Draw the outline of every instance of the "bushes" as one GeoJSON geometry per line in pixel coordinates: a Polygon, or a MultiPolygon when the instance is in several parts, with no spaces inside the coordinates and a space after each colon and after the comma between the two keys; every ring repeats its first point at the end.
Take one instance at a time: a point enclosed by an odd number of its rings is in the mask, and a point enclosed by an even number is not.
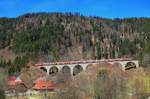
{"type": "Polygon", "coordinates": [[[5,93],[3,89],[0,89],[0,99],[5,99],[5,93]]]}
{"type": "Polygon", "coordinates": [[[117,71],[119,70],[114,69],[110,71],[106,69],[102,70],[101,69],[98,73],[95,84],[95,98],[98,99],[127,99],[126,96],[127,96],[127,92],[126,81],[124,77],[121,72],[117,71]]]}
{"type": "Polygon", "coordinates": [[[129,88],[128,92],[132,93],[132,98],[135,99],[145,99],[149,94],[150,96],[150,78],[149,74],[148,74],[144,71],[136,71],[138,72],[133,72],[131,73],[130,71],[130,75],[133,75],[129,77],[128,84],[128,88],[129,88]]]}
{"type": "Polygon", "coordinates": [[[0,60],[0,67],[3,68],[9,67],[7,66],[11,63],[9,62],[11,61],[7,62],[4,60],[0,60]]]}
{"type": "Polygon", "coordinates": [[[4,90],[6,83],[6,81],[7,73],[4,69],[0,68],[0,99],[5,99],[5,95],[4,90]]]}
{"type": "Polygon", "coordinates": [[[14,61],[9,65],[8,70],[9,75],[13,75],[14,74],[20,73],[22,67],[26,66],[26,65],[28,61],[27,57],[25,56],[21,57],[17,56],[19,57],[16,57],[14,61]]]}
{"type": "Polygon", "coordinates": [[[145,73],[145,71],[138,69],[140,70],[129,70],[126,72],[120,70],[120,69],[112,67],[102,67],[94,69],[98,71],[97,72],[92,70],[95,70],[91,68],[87,72],[81,73],[71,80],[67,81],[63,86],[64,88],[62,92],[58,92],[59,98],[60,99],[102,99],[144,99],[148,97],[149,94],[150,96],[150,76],[145,73]]]}
{"type": "Polygon", "coordinates": [[[20,72],[22,67],[26,66],[26,65],[28,62],[28,57],[24,56],[17,56],[13,62],[11,61],[0,60],[0,68],[2,68],[6,70],[8,70],[9,75],[13,75],[19,73],[20,72]]]}

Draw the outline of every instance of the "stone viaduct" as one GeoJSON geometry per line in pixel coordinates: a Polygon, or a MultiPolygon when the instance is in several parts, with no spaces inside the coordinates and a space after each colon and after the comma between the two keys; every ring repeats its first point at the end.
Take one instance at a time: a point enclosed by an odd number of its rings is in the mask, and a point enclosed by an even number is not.
{"type": "Polygon", "coordinates": [[[53,62],[45,63],[35,64],[35,66],[45,71],[45,73],[46,71],[48,75],[52,75],[50,74],[54,75],[60,71],[62,71],[64,73],[68,72],[69,73],[74,76],[79,73],[83,70],[87,70],[85,69],[89,66],[87,65],[94,64],[98,64],[104,62],[106,62],[112,64],[114,66],[116,65],[114,64],[119,64],[121,66],[122,70],[127,70],[133,68],[137,68],[139,67],[139,63],[138,60],[134,60],[127,58],[120,58],[118,59],[111,59],[95,60],[91,60],[77,61],[73,61],[57,62],[53,62]]]}

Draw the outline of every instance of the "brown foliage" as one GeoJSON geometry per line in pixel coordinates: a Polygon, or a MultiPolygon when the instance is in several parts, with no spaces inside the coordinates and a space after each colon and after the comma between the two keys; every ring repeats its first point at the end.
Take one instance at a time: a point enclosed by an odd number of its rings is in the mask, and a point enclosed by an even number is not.
{"type": "Polygon", "coordinates": [[[39,79],[38,78],[46,76],[46,73],[40,69],[35,67],[28,67],[30,68],[25,68],[23,69],[21,74],[20,77],[20,78],[24,83],[27,87],[28,88],[32,88],[33,85],[35,80],[39,79]]]}

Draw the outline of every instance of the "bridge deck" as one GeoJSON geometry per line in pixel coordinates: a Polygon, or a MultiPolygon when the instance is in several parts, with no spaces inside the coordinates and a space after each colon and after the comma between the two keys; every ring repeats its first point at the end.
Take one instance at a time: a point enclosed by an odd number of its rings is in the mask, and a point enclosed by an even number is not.
{"type": "Polygon", "coordinates": [[[119,58],[117,59],[111,59],[97,60],[90,60],[76,61],[69,61],[59,62],[55,62],[41,63],[33,65],[35,66],[44,66],[55,65],[59,65],[72,64],[84,64],[97,63],[106,62],[110,62],[123,61],[132,61],[132,59],[130,58],[119,58]]]}

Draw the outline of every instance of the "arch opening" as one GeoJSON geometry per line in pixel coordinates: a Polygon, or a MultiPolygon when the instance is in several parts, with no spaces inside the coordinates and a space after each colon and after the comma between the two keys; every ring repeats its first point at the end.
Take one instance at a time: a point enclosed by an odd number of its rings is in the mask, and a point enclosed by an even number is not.
{"type": "Polygon", "coordinates": [[[136,64],[133,62],[128,62],[125,66],[125,70],[130,70],[128,69],[136,68],[136,64]]]}
{"type": "Polygon", "coordinates": [[[51,67],[49,71],[49,75],[54,76],[56,76],[59,70],[57,67],[53,66],[54,67],[51,67]]]}
{"type": "Polygon", "coordinates": [[[76,65],[73,69],[73,76],[75,76],[81,72],[82,70],[83,72],[83,69],[81,65],[76,65]]]}
{"type": "Polygon", "coordinates": [[[90,67],[91,69],[93,65],[92,64],[88,64],[86,67],[86,70],[90,69],[90,67]]]}
{"type": "Polygon", "coordinates": [[[63,66],[62,71],[61,69],[62,74],[67,75],[69,75],[70,77],[71,73],[71,68],[70,70],[69,66],[63,66]]]}
{"type": "Polygon", "coordinates": [[[47,72],[47,69],[45,67],[41,67],[39,68],[45,72],[47,72]]]}
{"type": "Polygon", "coordinates": [[[116,63],[113,63],[113,66],[117,68],[122,69],[122,65],[118,62],[114,62],[116,63]]]}

